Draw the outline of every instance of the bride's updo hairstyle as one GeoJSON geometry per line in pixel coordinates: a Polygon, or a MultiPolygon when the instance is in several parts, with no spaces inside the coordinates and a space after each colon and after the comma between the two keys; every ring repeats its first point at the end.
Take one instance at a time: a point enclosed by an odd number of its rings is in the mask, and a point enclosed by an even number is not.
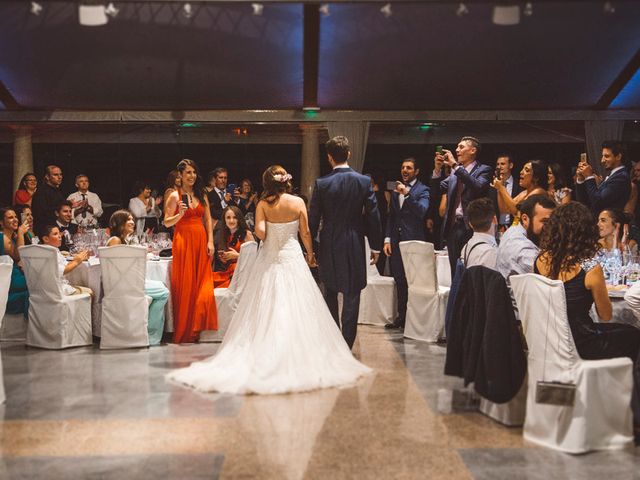
{"type": "Polygon", "coordinates": [[[291,193],[293,190],[293,186],[291,182],[292,178],[282,166],[278,165],[272,165],[265,170],[262,177],[263,189],[261,200],[265,201],[269,204],[275,203],[283,193],[291,193]]]}

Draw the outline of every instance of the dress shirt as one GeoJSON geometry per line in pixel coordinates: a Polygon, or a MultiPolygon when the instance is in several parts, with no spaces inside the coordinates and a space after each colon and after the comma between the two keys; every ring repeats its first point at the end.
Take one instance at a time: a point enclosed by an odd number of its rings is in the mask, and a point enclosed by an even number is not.
{"type": "Polygon", "coordinates": [[[72,222],[77,224],[81,227],[98,226],[98,220],[103,213],[102,204],[100,199],[97,194],[89,191],[83,194],[82,192],[78,191],[69,195],[66,199],[73,203],[82,201],[86,198],[93,211],[94,212],[86,211],[82,213],[76,213],[77,208],[72,211],[73,218],[72,222]]]}
{"type": "MultiPolygon", "coordinates": [[[[451,174],[454,175],[455,171],[456,171],[460,168],[465,168],[465,169],[469,174],[474,169],[477,163],[478,162],[474,161],[473,162],[466,166],[467,167],[462,167],[462,165],[458,165],[452,172],[451,174]]],[[[462,206],[462,202],[460,202],[460,203],[457,207],[455,213],[456,217],[463,217],[464,215],[463,209],[462,206]]],[[[461,183],[461,181],[458,177],[457,181],[461,183]]],[[[453,199],[454,201],[457,199],[453,199]]]]}
{"type": "Polygon", "coordinates": [[[496,270],[497,248],[497,243],[495,237],[488,233],[474,232],[472,237],[462,249],[461,252],[460,258],[464,260],[467,251],[470,251],[465,266],[467,268],[474,266],[482,266],[496,270]],[[482,243],[474,248],[473,248],[477,243],[482,243]]]}
{"type": "MultiPolygon", "coordinates": [[[[510,225],[512,222],[512,216],[506,212],[506,214],[500,213],[499,220],[499,225],[510,225]]],[[[505,187],[510,197],[513,197],[512,193],[513,193],[514,178],[511,174],[505,182],[505,187]]]]}
{"type": "Polygon", "coordinates": [[[629,306],[636,318],[640,318],[640,282],[637,282],[631,286],[624,295],[624,299],[629,306]]]}
{"type": "Polygon", "coordinates": [[[520,223],[507,229],[501,238],[497,253],[496,269],[502,274],[510,285],[509,279],[511,275],[524,274],[533,272],[533,265],[539,253],[539,249],[527,236],[527,232],[520,223]]]}

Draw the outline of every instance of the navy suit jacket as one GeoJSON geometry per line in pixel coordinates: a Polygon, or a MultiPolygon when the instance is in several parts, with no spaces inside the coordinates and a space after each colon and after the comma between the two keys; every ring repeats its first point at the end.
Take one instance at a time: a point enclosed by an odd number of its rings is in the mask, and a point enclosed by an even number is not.
{"type": "Polygon", "coordinates": [[[465,224],[469,225],[466,216],[466,207],[473,200],[484,197],[488,197],[490,185],[493,175],[493,171],[489,166],[477,163],[470,173],[463,167],[459,168],[443,180],[442,177],[432,178],[432,189],[439,188],[441,192],[447,194],[447,208],[443,219],[442,232],[444,237],[446,237],[453,222],[455,214],[454,208],[457,185],[459,181],[464,182],[464,188],[461,198],[462,207],[465,214],[465,224]]]}
{"type": "Polygon", "coordinates": [[[321,222],[319,254],[319,268],[320,278],[329,289],[349,294],[359,293],[367,284],[364,236],[368,237],[372,250],[381,250],[382,241],[380,219],[376,198],[372,188],[370,178],[356,172],[350,168],[339,168],[316,180],[309,210],[309,223],[312,236],[316,238],[321,222]]]}
{"type": "Polygon", "coordinates": [[[607,177],[600,185],[596,185],[595,179],[589,179],[582,183],[576,185],[576,189],[577,199],[590,205],[592,213],[597,216],[603,209],[614,209],[623,210],[631,194],[631,180],[627,170],[624,168],[607,177]]]}
{"type": "MultiPolygon", "coordinates": [[[[405,199],[401,209],[399,202],[399,193],[395,191],[392,193],[390,209],[389,215],[387,221],[385,237],[390,238],[392,246],[396,246],[400,241],[415,240],[426,241],[425,220],[429,205],[429,188],[417,180],[405,199]]],[[[392,248],[392,252],[396,250],[396,248],[392,248]]]]}

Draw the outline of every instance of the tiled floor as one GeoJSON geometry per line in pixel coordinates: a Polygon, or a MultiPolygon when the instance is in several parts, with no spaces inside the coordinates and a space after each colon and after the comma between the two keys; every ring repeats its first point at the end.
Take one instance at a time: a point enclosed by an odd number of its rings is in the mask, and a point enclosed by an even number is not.
{"type": "Polygon", "coordinates": [[[377,372],[350,389],[332,389],[293,395],[240,397],[212,394],[206,395],[164,382],[164,373],[215,353],[218,344],[168,345],[146,349],[104,352],[92,347],[50,352],[12,344],[1,344],[7,402],[2,411],[5,420],[0,423],[0,479],[64,479],[79,478],[158,479],[272,478],[277,479],[405,478],[428,479],[487,478],[633,478],[640,477],[638,450],[571,456],[523,444],[520,429],[503,427],[475,412],[461,412],[445,415],[437,413],[437,389],[459,387],[460,380],[443,377],[444,348],[403,339],[400,334],[389,334],[379,327],[360,327],[355,354],[377,372]]]}

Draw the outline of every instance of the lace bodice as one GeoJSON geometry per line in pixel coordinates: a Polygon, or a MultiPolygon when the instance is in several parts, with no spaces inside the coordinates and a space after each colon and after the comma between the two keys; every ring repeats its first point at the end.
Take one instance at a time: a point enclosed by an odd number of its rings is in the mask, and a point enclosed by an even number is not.
{"type": "Polygon", "coordinates": [[[301,248],[298,239],[298,233],[299,219],[294,221],[283,223],[277,223],[267,222],[266,237],[262,249],[265,255],[276,261],[284,261],[290,259],[301,258],[301,248]]]}

